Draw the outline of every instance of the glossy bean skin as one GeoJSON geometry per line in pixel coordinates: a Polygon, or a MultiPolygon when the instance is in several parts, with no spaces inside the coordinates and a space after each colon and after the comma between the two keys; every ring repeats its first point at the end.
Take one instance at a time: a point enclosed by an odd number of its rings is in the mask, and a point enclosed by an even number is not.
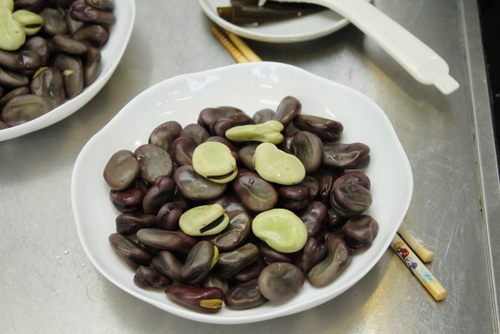
{"type": "Polygon", "coordinates": [[[183,165],[174,171],[174,178],[177,188],[185,198],[192,200],[208,200],[216,198],[222,195],[227,188],[227,184],[221,184],[213,182],[201,176],[195,172],[193,166],[189,165],[183,165]]]}
{"type": "Polygon", "coordinates": [[[239,150],[238,153],[240,160],[243,164],[245,168],[252,172],[256,173],[255,167],[254,166],[253,159],[255,152],[256,149],[259,144],[260,143],[251,143],[247,145],[246,145],[239,150]]]}
{"type": "Polygon", "coordinates": [[[109,38],[109,33],[108,29],[104,26],[99,24],[84,24],[76,30],[71,36],[75,40],[80,42],[84,44],[88,47],[92,46],[99,49],[104,46],[107,42],[109,38]]]}
{"type": "Polygon", "coordinates": [[[84,71],[81,59],[78,57],[67,54],[59,54],[54,58],[53,62],[53,66],[60,71],[63,75],[63,79],[65,95],[68,99],[72,99],[78,95],[83,91],[84,85],[84,71]]]}
{"type": "Polygon", "coordinates": [[[12,71],[24,74],[33,74],[42,64],[42,59],[39,54],[35,52],[30,50],[6,51],[0,50],[0,65],[5,68],[12,71]]]}
{"type": "Polygon", "coordinates": [[[241,170],[238,175],[233,181],[232,184],[234,192],[238,199],[249,209],[256,212],[261,212],[273,208],[276,204],[278,200],[278,194],[274,187],[268,182],[255,173],[249,171],[241,170]]]}
{"type": "Polygon", "coordinates": [[[206,279],[210,271],[210,268],[215,255],[214,252],[214,246],[208,241],[204,240],[199,242],[192,248],[188,254],[183,266],[181,267],[180,274],[183,281],[189,284],[194,285],[199,284],[206,279]]]}
{"type": "Polygon", "coordinates": [[[319,180],[319,187],[318,191],[317,200],[325,204],[329,205],[330,203],[330,194],[333,187],[334,177],[330,175],[323,175],[319,180]]]}
{"type": "Polygon", "coordinates": [[[330,195],[330,202],[333,209],[337,212],[349,217],[359,215],[370,207],[372,202],[371,192],[361,185],[354,183],[348,183],[343,185],[333,188],[330,195]]]}
{"type": "Polygon", "coordinates": [[[211,287],[215,287],[219,288],[226,294],[229,289],[229,285],[227,281],[227,280],[219,278],[214,272],[210,271],[207,277],[199,286],[207,288],[211,287]]]}
{"type": "Polygon", "coordinates": [[[279,188],[278,191],[279,203],[285,208],[294,211],[304,209],[308,205],[310,201],[309,190],[305,186],[295,185],[290,186],[284,186],[279,188]]]}
{"type": "Polygon", "coordinates": [[[108,25],[114,24],[116,22],[116,18],[113,13],[93,7],[88,5],[84,2],[80,1],[76,1],[72,3],[69,9],[69,14],[74,20],[79,21],[99,24],[108,25]]]}
{"type": "Polygon", "coordinates": [[[231,277],[230,280],[232,285],[235,285],[251,281],[252,280],[257,279],[260,274],[260,273],[265,266],[265,265],[260,259],[242,269],[241,271],[231,277]]]}
{"type": "Polygon", "coordinates": [[[23,49],[28,50],[35,52],[39,55],[41,62],[39,67],[47,66],[48,65],[51,54],[50,48],[48,40],[42,37],[38,36],[34,36],[27,39],[26,43],[24,44],[23,49]]]}
{"type": "Polygon", "coordinates": [[[169,121],[161,124],[154,129],[149,136],[148,141],[150,144],[154,144],[162,148],[166,151],[171,155],[173,154],[173,144],[176,139],[180,136],[182,130],[182,126],[176,121],[169,121]]]}
{"type": "Polygon", "coordinates": [[[192,159],[193,153],[197,146],[195,142],[189,138],[185,137],[178,137],[173,141],[172,146],[172,153],[173,159],[177,165],[181,166],[184,165],[192,165],[192,159]]]}
{"type": "Polygon", "coordinates": [[[102,70],[102,63],[101,52],[99,48],[88,46],[87,51],[85,55],[83,64],[84,80],[84,86],[87,87],[96,81],[98,77],[102,70]]]}
{"type": "Polygon", "coordinates": [[[187,235],[181,231],[169,231],[157,229],[150,228],[148,229],[141,229],[137,232],[137,236],[138,240],[147,245],[154,248],[163,250],[167,250],[184,254],[188,254],[192,247],[198,243],[198,239],[187,235]]]}
{"type": "Polygon", "coordinates": [[[104,169],[103,174],[104,179],[110,188],[114,190],[122,190],[127,188],[132,185],[140,171],[139,163],[135,157],[134,153],[128,150],[119,150],[111,156],[104,169]]]}
{"type": "Polygon", "coordinates": [[[293,135],[291,135],[284,137],[284,140],[278,145],[279,149],[286,153],[293,154],[293,150],[292,145],[294,137],[293,135]]]}
{"type": "Polygon", "coordinates": [[[135,157],[139,163],[140,170],[139,173],[140,177],[146,182],[153,183],[156,178],[160,176],[171,176],[173,172],[173,163],[169,154],[164,150],[158,146],[151,144],[145,144],[138,147],[134,152],[135,157]]]}
{"type": "Polygon", "coordinates": [[[269,108],[265,108],[265,109],[258,110],[253,116],[252,118],[256,125],[257,124],[261,124],[266,122],[270,120],[273,120],[275,115],[275,111],[269,108]]]}
{"type": "Polygon", "coordinates": [[[317,201],[313,201],[308,204],[309,205],[298,213],[299,218],[303,221],[306,227],[309,237],[314,236],[323,228],[328,218],[328,207],[321,202],[317,201]]]}
{"type": "Polygon", "coordinates": [[[326,142],[334,142],[340,140],[344,128],[341,122],[317,116],[301,114],[296,117],[293,122],[296,127],[301,130],[307,131],[316,135],[322,140],[326,142]]]}
{"type": "Polygon", "coordinates": [[[222,289],[216,287],[208,288],[202,288],[184,284],[180,284],[178,285],[172,285],[166,288],[165,292],[168,298],[173,301],[183,305],[191,309],[199,312],[213,314],[219,312],[222,307],[224,296],[222,289]]]}
{"type": "Polygon", "coordinates": [[[55,8],[50,7],[46,7],[40,11],[39,14],[42,17],[43,21],[42,29],[44,33],[50,36],[54,36],[60,34],[65,36],[68,32],[68,26],[66,21],[63,16],[65,15],[63,10],[59,10],[55,8]]]}
{"type": "Polygon", "coordinates": [[[113,204],[117,210],[123,213],[133,213],[138,212],[142,210],[142,203],[146,192],[133,185],[125,189],[119,191],[111,189],[109,195],[111,200],[113,204]]]}
{"type": "Polygon", "coordinates": [[[183,200],[174,201],[165,203],[159,210],[157,214],[158,227],[161,229],[174,231],[179,228],[179,219],[182,214],[189,208],[188,202],[183,200]]]}
{"type": "Polygon", "coordinates": [[[273,119],[283,124],[285,128],[294,120],[296,116],[300,114],[302,107],[301,102],[292,96],[287,96],[281,100],[277,108],[273,119]]]}
{"type": "Polygon", "coordinates": [[[213,236],[205,237],[205,240],[209,241],[219,249],[219,251],[224,252],[231,251],[241,246],[245,242],[251,231],[251,225],[252,219],[245,211],[236,211],[226,212],[229,217],[229,223],[227,227],[221,232],[213,236]]]}
{"type": "Polygon", "coordinates": [[[260,274],[258,280],[258,286],[260,291],[264,297],[272,301],[283,301],[290,298],[303,286],[304,280],[304,276],[302,272],[299,268],[292,264],[284,262],[276,262],[265,267],[260,274]]]}
{"type": "MultiPolygon", "coordinates": [[[[69,6],[64,8],[66,11],[64,18],[66,22],[68,29],[67,35],[71,36],[80,28],[84,25],[84,23],[80,21],[77,21],[72,18],[68,15],[67,16],[67,11],[69,8],[69,6]]],[[[60,8],[63,8],[61,5],[60,8]]]]}
{"type": "Polygon", "coordinates": [[[321,166],[323,158],[322,142],[320,138],[314,134],[306,131],[298,131],[293,137],[291,144],[291,149],[294,155],[298,157],[299,159],[304,165],[307,174],[312,174],[321,166]]]}
{"type": "Polygon", "coordinates": [[[13,88],[25,86],[29,85],[29,79],[26,75],[7,70],[0,67],[0,85],[1,85],[8,88],[13,88]]]}
{"type": "Polygon", "coordinates": [[[87,46],[83,43],[72,38],[67,35],[58,34],[52,37],[49,44],[51,48],[54,52],[62,52],[77,55],[81,55],[87,52],[87,46]]]}
{"type": "Polygon", "coordinates": [[[115,8],[115,4],[114,0],[85,0],[85,3],[88,5],[101,10],[107,11],[111,11],[115,8]]]}
{"type": "Polygon", "coordinates": [[[117,216],[115,220],[117,233],[124,235],[131,235],[137,233],[140,229],[147,228],[155,228],[158,226],[156,216],[148,214],[142,213],[124,213],[117,216]]]}
{"type": "Polygon", "coordinates": [[[319,192],[319,182],[316,178],[312,177],[314,176],[306,175],[303,180],[299,183],[296,185],[305,187],[308,191],[308,197],[309,201],[315,200],[319,192]]]}
{"type": "Polygon", "coordinates": [[[356,217],[351,218],[343,225],[342,230],[344,238],[349,247],[355,250],[364,250],[370,248],[372,244],[378,233],[379,225],[377,221],[372,217],[368,215],[361,215],[356,217]]]}
{"type": "MultiPolygon", "coordinates": [[[[199,113],[198,122],[201,125],[210,132],[211,135],[217,135],[224,136],[225,131],[229,125],[235,126],[234,120],[239,120],[239,115],[246,115],[243,111],[237,108],[224,106],[214,108],[205,108],[199,113]]],[[[242,117],[246,119],[246,116],[240,116],[242,117]]]]}
{"type": "Polygon", "coordinates": [[[41,72],[31,80],[30,87],[33,93],[33,94],[44,97],[47,101],[51,110],[63,104],[66,98],[64,87],[64,81],[63,74],[57,69],[53,67],[49,67],[41,72]]]}
{"type": "Polygon", "coordinates": [[[0,114],[0,120],[10,127],[25,123],[47,113],[50,109],[50,108],[47,102],[43,97],[31,94],[27,94],[23,95],[19,95],[12,98],[6,103],[0,114]]]}
{"type": "MultiPolygon", "coordinates": [[[[29,87],[20,87],[10,90],[7,94],[0,94],[1,98],[0,99],[0,112],[8,101],[13,97],[15,96],[29,94],[31,93],[29,87]]],[[[0,89],[0,90],[4,93],[4,89],[2,85],[0,89]]]]}
{"type": "Polygon", "coordinates": [[[216,198],[208,201],[207,203],[210,204],[218,204],[222,206],[226,212],[228,214],[233,211],[242,211],[248,213],[246,214],[250,214],[250,210],[249,210],[242,204],[240,200],[236,198],[237,197],[230,193],[226,193],[216,198]]]}
{"type": "Polygon", "coordinates": [[[330,208],[328,211],[328,219],[325,225],[326,229],[330,231],[335,231],[340,230],[347,220],[348,219],[345,215],[337,213],[334,209],[330,208]]]}
{"type": "Polygon", "coordinates": [[[214,268],[219,277],[224,279],[232,276],[238,273],[244,268],[258,260],[259,256],[259,252],[258,247],[251,243],[248,243],[232,251],[220,253],[218,260],[214,268]]]}
{"type": "Polygon", "coordinates": [[[175,181],[170,176],[159,175],[153,182],[144,197],[142,204],[142,206],[145,212],[150,214],[157,215],[161,207],[166,203],[172,200],[174,196],[176,188],[175,187],[175,181]]]}
{"type": "Polygon", "coordinates": [[[171,285],[173,283],[172,280],[160,274],[152,268],[143,266],[139,266],[133,279],[135,284],[140,287],[145,289],[152,288],[164,288],[171,285]]]}
{"type": "Polygon", "coordinates": [[[366,167],[369,162],[369,158],[370,148],[366,145],[362,143],[353,143],[349,144],[335,143],[323,143],[323,154],[322,163],[327,166],[345,169],[360,169],[366,167]]]}
{"type": "Polygon", "coordinates": [[[15,9],[23,9],[28,10],[34,12],[38,12],[49,4],[49,0],[15,0],[15,9]]]}
{"type": "Polygon", "coordinates": [[[342,237],[337,235],[330,236],[326,242],[327,253],[326,257],[312,268],[309,272],[308,279],[312,286],[317,287],[323,287],[333,282],[348,265],[352,257],[352,251],[342,237]]]}
{"type": "Polygon", "coordinates": [[[129,267],[135,270],[141,265],[145,266],[149,266],[153,258],[153,254],[145,249],[139,246],[136,242],[129,238],[121,234],[117,233],[112,233],[108,238],[111,245],[116,252],[124,261],[129,267]]]}
{"type": "Polygon", "coordinates": [[[260,257],[260,259],[264,265],[268,265],[277,262],[281,262],[292,263],[293,261],[293,257],[291,254],[279,252],[272,248],[264,242],[260,242],[258,246],[260,257]]]}
{"type": "Polygon", "coordinates": [[[268,299],[264,297],[260,291],[258,284],[258,279],[254,279],[249,281],[239,284],[231,288],[226,294],[224,300],[225,305],[230,309],[239,310],[244,310],[254,308],[262,305],[268,302],[268,299]]]}
{"type": "Polygon", "coordinates": [[[212,135],[219,136],[224,136],[227,130],[233,127],[242,125],[255,124],[252,118],[246,114],[242,112],[237,112],[225,117],[220,117],[215,120],[210,126],[209,130],[212,135]]]}
{"type": "Polygon", "coordinates": [[[327,253],[327,249],[325,243],[320,241],[313,237],[309,237],[306,244],[297,257],[294,261],[294,263],[303,273],[305,277],[313,267],[321,261],[323,260],[327,253]]]}
{"type": "Polygon", "coordinates": [[[190,139],[194,142],[196,146],[198,146],[204,142],[210,137],[210,133],[202,126],[198,124],[193,123],[185,126],[183,128],[180,135],[182,137],[186,137],[190,139]]]}
{"type": "Polygon", "coordinates": [[[360,171],[351,171],[341,176],[334,181],[333,186],[334,188],[342,185],[349,184],[356,184],[360,185],[368,190],[372,189],[371,188],[371,182],[368,176],[364,173],[360,171]]]}
{"type": "Polygon", "coordinates": [[[152,259],[151,264],[153,268],[161,274],[167,277],[176,282],[182,282],[182,278],[180,273],[183,263],[177,259],[177,258],[171,251],[162,250],[152,259]]]}

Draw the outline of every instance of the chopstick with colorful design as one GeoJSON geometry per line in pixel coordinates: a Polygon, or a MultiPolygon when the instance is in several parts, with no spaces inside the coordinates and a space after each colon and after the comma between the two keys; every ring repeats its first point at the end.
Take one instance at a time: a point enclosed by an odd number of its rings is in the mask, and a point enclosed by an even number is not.
{"type": "Polygon", "coordinates": [[[430,293],[437,301],[443,300],[446,296],[447,292],[435,277],[430,272],[405,242],[401,238],[397,233],[391,243],[391,247],[410,270],[419,280],[430,293]]]}

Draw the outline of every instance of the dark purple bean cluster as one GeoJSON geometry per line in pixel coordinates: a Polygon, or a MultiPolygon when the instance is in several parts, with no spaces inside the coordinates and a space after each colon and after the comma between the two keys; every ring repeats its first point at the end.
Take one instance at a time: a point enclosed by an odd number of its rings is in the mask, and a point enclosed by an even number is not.
{"type": "Polygon", "coordinates": [[[28,37],[25,43],[20,49],[13,51],[0,50],[0,130],[22,124],[37,118],[78,95],[96,80],[102,70],[101,49],[108,41],[110,25],[114,24],[116,19],[113,13],[114,0],[15,0],[13,10],[28,10],[42,16],[43,22],[41,30],[35,35],[28,37]]]}
{"type": "Polygon", "coordinates": [[[114,249],[135,272],[134,283],[143,288],[164,288],[169,298],[190,308],[205,313],[217,313],[223,304],[232,309],[246,309],[256,307],[270,301],[286,300],[298,291],[306,278],[315,288],[331,284],[349,263],[355,251],[369,249],[378,231],[378,221],[364,213],[372,203],[370,178],[361,170],[369,164],[370,148],[363,143],[340,143],[343,127],[340,122],[302,113],[302,104],[295,97],[284,97],[276,110],[260,110],[252,117],[234,107],[207,108],[201,111],[197,122],[182,127],[176,120],[163,123],[153,130],[147,143],[132,151],[124,149],[115,153],[104,168],[104,178],[110,187],[110,200],[120,213],[116,219],[116,232],[108,238],[114,249]],[[277,147],[298,157],[304,164],[307,174],[301,183],[287,186],[274,184],[261,178],[253,167],[253,153],[259,142],[238,143],[229,141],[224,135],[228,129],[241,125],[264,123],[270,120],[279,121],[285,126],[284,141],[277,147]],[[258,213],[274,208],[284,208],[292,211],[304,222],[309,237],[304,247],[296,253],[283,253],[277,251],[252,234],[252,220],[258,213]],[[194,171],[191,160],[195,148],[205,141],[217,141],[228,145],[238,164],[238,176],[229,183],[215,183],[199,175],[194,171]],[[229,217],[229,226],[219,234],[207,236],[189,236],[179,229],[179,217],[190,208],[207,204],[220,204],[229,217]]]}

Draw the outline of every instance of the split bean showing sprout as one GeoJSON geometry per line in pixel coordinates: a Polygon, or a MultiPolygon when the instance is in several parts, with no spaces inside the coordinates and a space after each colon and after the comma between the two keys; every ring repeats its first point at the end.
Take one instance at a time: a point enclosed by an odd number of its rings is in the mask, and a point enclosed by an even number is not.
{"type": "Polygon", "coordinates": [[[163,289],[170,300],[198,312],[216,313],[224,306],[236,310],[254,308],[271,301],[283,301],[293,297],[307,280],[313,287],[320,288],[329,285],[343,272],[356,252],[369,249],[378,232],[378,221],[365,213],[372,203],[370,178],[362,171],[370,162],[370,148],[362,143],[340,143],[344,126],[338,121],[302,114],[302,105],[296,97],[288,96],[282,99],[275,111],[268,109],[257,111],[252,118],[238,108],[225,106],[202,109],[196,122],[183,127],[175,121],[164,122],[151,132],[148,143],[140,146],[134,152],[124,149],[113,154],[104,168],[103,176],[110,188],[110,201],[120,213],[116,219],[116,232],[109,236],[110,245],[135,272],[134,281],[140,288],[163,289]]]}

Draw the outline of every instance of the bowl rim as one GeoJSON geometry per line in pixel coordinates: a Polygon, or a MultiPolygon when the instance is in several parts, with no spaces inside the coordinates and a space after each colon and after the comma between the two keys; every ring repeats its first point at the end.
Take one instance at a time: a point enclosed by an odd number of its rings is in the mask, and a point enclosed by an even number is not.
{"type": "Polygon", "coordinates": [[[321,77],[294,66],[275,62],[261,62],[253,63],[235,64],[193,73],[179,75],[165,80],[154,85],[144,91],[131,100],[114,118],[89,140],[80,153],[76,161],[72,177],[71,195],[75,220],[80,240],[87,255],[93,264],[107,279],[120,288],[130,294],[165,311],[187,319],[206,323],[223,324],[237,324],[258,322],[296,313],[310,309],[336,297],[350,288],[369,272],[378,262],[385,252],[403,219],[409,207],[413,190],[413,178],[409,161],[390,121],[382,109],[364,94],[349,87],[321,77]],[[332,297],[330,293],[326,293],[314,302],[309,304],[306,308],[296,307],[292,303],[284,304],[279,310],[257,315],[247,316],[242,312],[238,315],[227,317],[219,317],[215,314],[210,315],[197,313],[180,307],[174,307],[150,298],[149,292],[138,289],[131,289],[124,286],[101,265],[87,245],[83,229],[80,210],[78,201],[80,197],[77,187],[82,184],[78,177],[82,170],[85,156],[90,146],[98,143],[122,116],[124,112],[128,112],[134,104],[152,91],[170,83],[191,78],[194,76],[199,77],[208,76],[220,72],[237,72],[241,69],[261,69],[266,68],[281,71],[290,71],[300,75],[305,75],[319,82],[339,87],[365,100],[379,110],[381,118],[389,126],[388,131],[394,140],[395,146],[401,156],[404,169],[408,173],[406,197],[397,210],[398,222],[393,225],[389,233],[391,237],[383,241],[383,244],[373,261],[357,274],[351,282],[343,286],[332,297]]]}

